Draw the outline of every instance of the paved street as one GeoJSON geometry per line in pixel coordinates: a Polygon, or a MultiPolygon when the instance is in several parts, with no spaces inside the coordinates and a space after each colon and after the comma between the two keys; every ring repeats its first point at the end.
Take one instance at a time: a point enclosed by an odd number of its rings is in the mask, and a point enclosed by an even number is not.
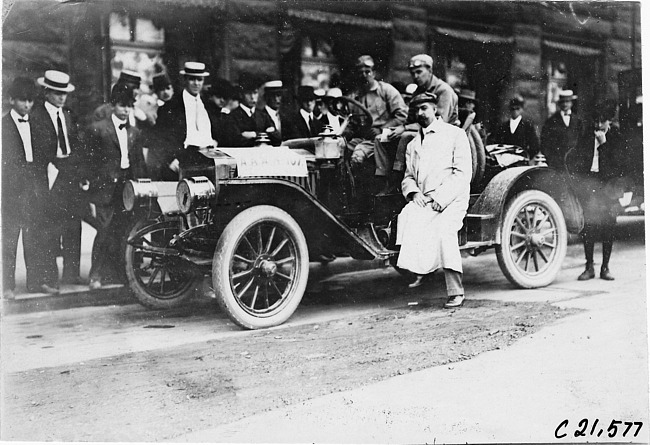
{"type": "MultiPolygon", "coordinates": [[[[466,291],[473,300],[508,302],[550,302],[559,308],[580,309],[578,313],[567,316],[505,347],[479,354],[473,358],[437,366],[336,392],[223,423],[216,427],[175,434],[172,441],[205,442],[316,442],[367,443],[386,442],[507,442],[556,441],[556,433],[564,441],[648,441],[648,362],[645,254],[642,219],[628,218],[619,225],[619,241],[615,246],[611,268],[617,279],[613,283],[597,279],[583,283],[574,280],[583,268],[582,246],[571,245],[560,276],[551,287],[531,290],[515,290],[502,275],[492,252],[464,259],[466,291]],[[635,427],[623,438],[621,429],[612,439],[606,434],[612,420],[645,422],[638,436],[632,437],[635,427]],[[586,436],[574,436],[582,419],[589,419],[586,436]],[[589,436],[596,418],[600,422],[589,436]]],[[[163,356],[175,348],[256,338],[259,332],[242,331],[221,314],[213,302],[199,299],[193,307],[167,312],[149,311],[120,295],[116,295],[104,305],[89,307],[78,302],[71,308],[52,311],[33,310],[3,316],[2,329],[2,378],[47,368],[73,369],[93,360],[154,351],[163,356]]],[[[365,314],[376,314],[418,303],[428,294],[444,295],[443,279],[437,279],[416,292],[349,291],[400,279],[391,269],[368,269],[373,264],[339,259],[328,266],[312,265],[312,277],[303,303],[288,323],[273,330],[278,335],[296,326],[317,326],[331,320],[346,320],[365,314]]],[[[25,436],[13,430],[7,437],[8,425],[3,421],[2,439],[25,436]]],[[[12,387],[3,387],[3,394],[10,395],[12,387]]]]}

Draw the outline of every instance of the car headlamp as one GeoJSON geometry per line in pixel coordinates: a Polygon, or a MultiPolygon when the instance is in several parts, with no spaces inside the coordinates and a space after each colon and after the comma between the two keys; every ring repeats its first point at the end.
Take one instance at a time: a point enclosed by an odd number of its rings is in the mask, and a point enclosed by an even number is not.
{"type": "Polygon", "coordinates": [[[216,195],[216,189],[213,183],[205,176],[199,176],[197,177],[185,178],[178,183],[176,191],[176,197],[178,208],[182,213],[187,214],[195,210],[208,207],[211,201],[215,199],[216,195]]]}
{"type": "Polygon", "coordinates": [[[139,179],[137,180],[130,180],[125,183],[122,196],[124,208],[128,211],[132,211],[137,207],[145,207],[150,205],[152,199],[156,199],[158,196],[158,188],[152,183],[150,179],[139,179]]]}

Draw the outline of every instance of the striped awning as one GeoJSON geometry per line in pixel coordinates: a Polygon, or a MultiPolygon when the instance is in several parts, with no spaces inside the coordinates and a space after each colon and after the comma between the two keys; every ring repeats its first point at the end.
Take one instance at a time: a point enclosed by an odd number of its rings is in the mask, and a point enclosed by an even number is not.
{"type": "Polygon", "coordinates": [[[513,42],[513,36],[503,36],[496,34],[485,33],[467,30],[463,30],[444,27],[434,27],[434,29],[438,34],[457,39],[482,43],[505,44],[509,44],[513,42]]]}
{"type": "Polygon", "coordinates": [[[344,25],[361,27],[371,29],[392,29],[393,25],[391,21],[387,21],[367,18],[354,15],[343,14],[312,10],[305,10],[289,9],[288,12],[289,17],[315,22],[336,25],[344,25]]]}
{"type": "Polygon", "coordinates": [[[595,48],[587,47],[569,43],[553,41],[549,40],[543,40],[543,45],[546,47],[562,51],[567,52],[581,56],[598,56],[603,52],[600,50],[595,48]]]}

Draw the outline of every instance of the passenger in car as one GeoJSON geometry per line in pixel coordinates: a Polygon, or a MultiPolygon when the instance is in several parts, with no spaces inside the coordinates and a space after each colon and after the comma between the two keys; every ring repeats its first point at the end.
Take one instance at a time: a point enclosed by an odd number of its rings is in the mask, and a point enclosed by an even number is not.
{"type": "Polygon", "coordinates": [[[237,136],[233,145],[236,147],[251,147],[255,144],[255,140],[257,136],[257,128],[255,118],[255,113],[259,95],[258,90],[260,85],[248,76],[244,75],[240,78],[238,87],[239,105],[230,112],[230,123],[234,126],[233,131],[237,136]]]}
{"type": "Polygon", "coordinates": [[[282,141],[282,121],[281,114],[282,98],[284,91],[282,81],[275,80],[264,83],[263,88],[264,106],[257,109],[254,115],[257,133],[266,133],[272,145],[279,146],[282,141]]]}
{"type": "Polygon", "coordinates": [[[415,95],[411,103],[421,127],[417,136],[407,145],[405,178],[402,182],[402,193],[408,202],[398,217],[397,232],[397,245],[401,245],[397,266],[415,273],[417,278],[408,286],[413,288],[421,285],[425,276],[440,268],[444,270],[448,299],[445,308],[461,307],[465,299],[462,281],[462,264],[458,240],[458,232],[461,228],[468,208],[472,167],[470,147],[466,133],[458,127],[446,123],[436,116],[437,95],[427,92],[415,95]]]}
{"type": "Polygon", "coordinates": [[[283,118],[282,126],[283,128],[282,134],[283,140],[314,137],[321,133],[323,129],[322,122],[315,117],[316,97],[313,86],[299,86],[297,91],[296,98],[299,108],[292,113],[287,113],[283,118]]]}

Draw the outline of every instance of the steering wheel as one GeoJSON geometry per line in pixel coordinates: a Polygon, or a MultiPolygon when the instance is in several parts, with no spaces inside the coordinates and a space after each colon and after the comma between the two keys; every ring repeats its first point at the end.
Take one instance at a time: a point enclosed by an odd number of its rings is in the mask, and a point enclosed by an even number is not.
{"type": "Polygon", "coordinates": [[[347,97],[341,97],[336,100],[342,105],[342,109],[333,111],[339,111],[340,115],[345,118],[341,126],[340,135],[347,131],[352,133],[354,136],[358,135],[362,136],[368,133],[373,123],[373,119],[368,109],[359,102],[354,99],[347,97]]]}

